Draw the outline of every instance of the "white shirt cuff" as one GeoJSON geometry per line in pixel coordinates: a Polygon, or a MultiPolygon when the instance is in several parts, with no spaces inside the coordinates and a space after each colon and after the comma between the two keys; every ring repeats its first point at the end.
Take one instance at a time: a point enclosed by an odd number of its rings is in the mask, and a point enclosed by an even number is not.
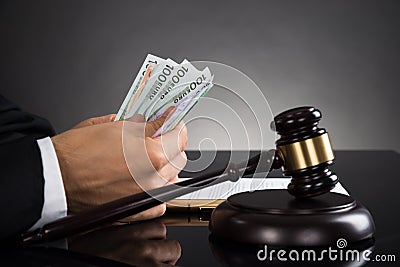
{"type": "Polygon", "coordinates": [[[41,154],[43,169],[43,174],[45,182],[44,189],[44,204],[42,209],[41,218],[34,224],[30,230],[33,230],[42,226],[54,220],[58,219],[67,215],[67,205],[65,192],[60,169],[56,153],[50,137],[37,140],[37,141],[41,154]]]}

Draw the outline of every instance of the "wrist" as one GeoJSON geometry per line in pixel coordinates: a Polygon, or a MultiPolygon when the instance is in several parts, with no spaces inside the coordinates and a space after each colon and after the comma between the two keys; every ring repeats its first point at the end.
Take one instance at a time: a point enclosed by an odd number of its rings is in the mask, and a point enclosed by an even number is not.
{"type": "Polygon", "coordinates": [[[65,192],[67,201],[68,203],[68,207],[70,206],[69,199],[70,199],[71,189],[70,181],[69,177],[70,177],[69,173],[70,165],[70,160],[68,160],[68,153],[65,147],[65,141],[62,135],[62,134],[54,136],[51,139],[58,161],[60,169],[62,180],[64,187],[65,192]]]}

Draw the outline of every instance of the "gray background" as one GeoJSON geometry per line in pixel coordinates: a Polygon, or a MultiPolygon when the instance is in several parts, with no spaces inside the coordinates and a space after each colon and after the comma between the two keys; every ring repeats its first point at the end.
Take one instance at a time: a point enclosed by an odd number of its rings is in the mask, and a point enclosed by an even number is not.
{"type": "Polygon", "coordinates": [[[183,59],[216,61],[230,65],[244,72],[257,83],[267,98],[275,114],[291,107],[302,105],[315,105],[325,113],[322,125],[330,132],[334,149],[391,149],[400,151],[398,113],[400,52],[400,1],[287,1],[151,1],[1,1],[0,6],[0,79],[1,93],[17,103],[25,109],[48,118],[58,131],[63,131],[82,119],[97,115],[116,112],[123,100],[132,80],[145,56],[148,52],[179,61],[183,59]]]}

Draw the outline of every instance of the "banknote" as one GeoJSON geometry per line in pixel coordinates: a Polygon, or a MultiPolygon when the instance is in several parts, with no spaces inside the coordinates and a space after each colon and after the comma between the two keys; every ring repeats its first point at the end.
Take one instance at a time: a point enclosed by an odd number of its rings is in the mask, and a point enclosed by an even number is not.
{"type": "Polygon", "coordinates": [[[128,107],[131,106],[131,103],[139,86],[140,83],[144,76],[146,71],[149,66],[149,64],[156,64],[156,66],[159,62],[164,61],[163,59],[154,55],[150,54],[148,54],[145,59],[134,80],[133,81],[131,86],[117,114],[115,119],[116,121],[120,120],[125,119],[128,112],[128,107]]]}
{"type": "Polygon", "coordinates": [[[153,106],[150,106],[144,116],[150,120],[157,119],[168,107],[173,106],[178,106],[183,101],[190,99],[200,91],[206,85],[210,83],[213,78],[208,68],[207,68],[200,72],[197,71],[187,79],[183,80],[179,85],[175,86],[173,93],[169,93],[167,96],[163,95],[159,96],[159,101],[154,102],[153,106]]]}
{"type": "Polygon", "coordinates": [[[164,125],[156,131],[156,133],[151,137],[156,137],[165,133],[175,128],[179,123],[190,111],[197,103],[202,96],[204,96],[213,85],[210,81],[203,87],[202,88],[197,94],[189,96],[181,101],[180,103],[175,106],[176,108],[174,112],[170,115],[164,123],[164,125]]]}
{"type": "Polygon", "coordinates": [[[179,64],[170,59],[166,59],[155,66],[153,71],[153,75],[150,76],[148,80],[144,86],[143,90],[140,94],[136,105],[135,105],[127,116],[130,117],[136,114],[140,114],[144,115],[145,110],[151,105],[155,99],[155,95],[159,92],[166,82],[168,76],[164,73],[171,73],[174,68],[179,64]]]}
{"type": "Polygon", "coordinates": [[[151,54],[148,54],[133,82],[119,110],[115,120],[125,120],[137,114],[143,115],[145,121],[151,121],[159,118],[168,108],[172,106],[176,107],[173,113],[167,119],[164,124],[152,137],[155,137],[174,129],[185,116],[196,104],[213,86],[212,82],[214,77],[207,67],[200,71],[185,58],[180,64],[169,58],[165,59],[151,54]]]}

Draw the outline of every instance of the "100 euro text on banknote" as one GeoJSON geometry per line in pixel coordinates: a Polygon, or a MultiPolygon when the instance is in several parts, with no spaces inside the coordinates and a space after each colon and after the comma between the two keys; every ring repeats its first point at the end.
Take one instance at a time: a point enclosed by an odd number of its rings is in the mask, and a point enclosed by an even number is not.
{"type": "Polygon", "coordinates": [[[152,137],[156,137],[173,129],[208,91],[213,87],[213,76],[208,68],[202,70],[198,70],[186,59],[179,64],[171,59],[165,59],[149,54],[148,54],[133,82],[119,110],[115,120],[123,120],[128,119],[137,114],[143,115],[145,121],[151,121],[160,117],[169,107],[174,106],[175,110],[167,119],[164,124],[152,137]]]}

